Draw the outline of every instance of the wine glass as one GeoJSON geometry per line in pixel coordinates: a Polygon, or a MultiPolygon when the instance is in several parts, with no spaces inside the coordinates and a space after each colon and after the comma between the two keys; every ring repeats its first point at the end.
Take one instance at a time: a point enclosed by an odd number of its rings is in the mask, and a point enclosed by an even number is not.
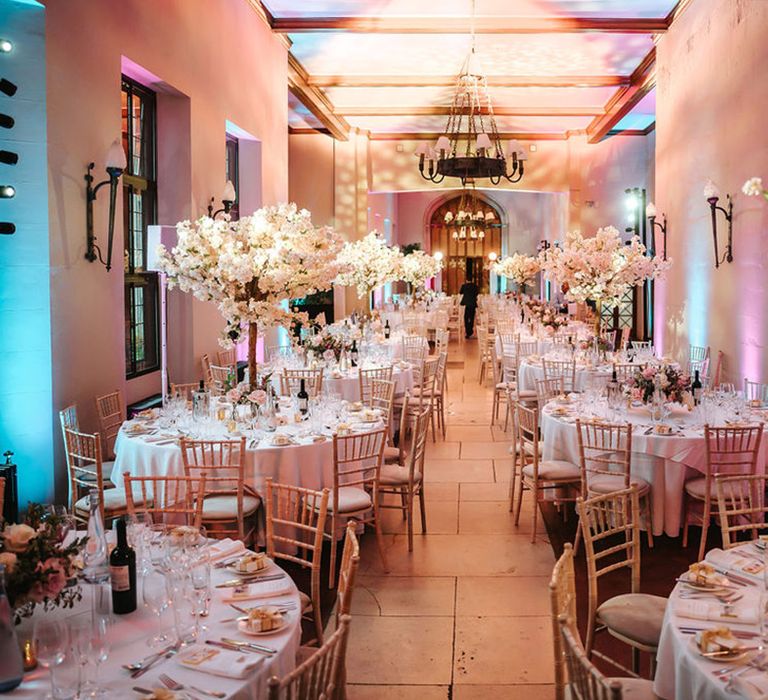
{"type": "Polygon", "coordinates": [[[161,568],[166,564],[167,558],[167,543],[168,527],[163,523],[154,523],[149,526],[149,537],[148,544],[150,560],[153,567],[157,568],[161,568]]]}
{"type": "Polygon", "coordinates": [[[109,658],[110,644],[110,617],[95,610],[88,614],[81,615],[70,627],[73,639],[73,644],[78,656],[85,680],[81,684],[79,698],[98,698],[106,696],[106,690],[99,684],[99,674],[100,666],[109,658]],[[92,663],[94,668],[92,676],[87,670],[92,663]]]}
{"type": "Polygon", "coordinates": [[[142,573],[149,567],[149,559],[147,555],[147,547],[150,536],[150,528],[153,523],[152,517],[150,513],[146,511],[136,511],[133,515],[129,516],[127,524],[127,534],[129,545],[136,550],[137,562],[142,573]]]}
{"type": "Polygon", "coordinates": [[[198,555],[191,563],[190,570],[190,578],[195,617],[195,624],[196,636],[198,637],[201,630],[206,631],[206,627],[200,625],[200,616],[207,616],[208,612],[208,607],[211,595],[211,561],[208,552],[202,551],[198,555]]]}
{"type": "MultiPolygon", "coordinates": [[[[146,573],[143,582],[143,598],[145,604],[157,618],[158,629],[161,624],[161,619],[163,614],[170,604],[170,594],[168,582],[165,574],[155,569],[146,573]]],[[[168,641],[168,635],[159,628],[157,634],[152,637],[148,642],[150,646],[160,646],[168,641]]]]}
{"type": "Polygon", "coordinates": [[[64,621],[59,619],[53,619],[49,616],[42,615],[35,619],[33,635],[37,658],[41,665],[50,670],[51,698],[55,698],[56,692],[54,673],[55,667],[63,663],[68,645],[68,628],[64,621]]]}

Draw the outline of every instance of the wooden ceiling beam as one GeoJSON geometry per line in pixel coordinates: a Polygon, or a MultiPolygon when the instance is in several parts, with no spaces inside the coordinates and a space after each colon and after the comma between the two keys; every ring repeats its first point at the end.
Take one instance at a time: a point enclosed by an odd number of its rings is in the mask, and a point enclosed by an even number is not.
{"type": "MultiPolygon", "coordinates": [[[[471,17],[383,17],[361,16],[326,16],[322,17],[275,17],[272,21],[273,31],[280,33],[333,32],[419,34],[468,34],[471,29],[471,17]]],[[[663,33],[668,29],[667,17],[658,18],[624,17],[614,18],[590,17],[504,17],[483,16],[475,18],[475,32],[479,34],[534,34],[591,32],[624,33],[663,33]]]]}
{"type": "Polygon", "coordinates": [[[314,115],[333,137],[339,140],[348,140],[350,126],[343,117],[335,114],[333,106],[323,92],[317,88],[309,84],[307,72],[289,51],[288,56],[288,87],[292,94],[314,115]]]}
{"type": "MultiPolygon", "coordinates": [[[[359,75],[309,75],[309,85],[322,88],[337,87],[451,87],[456,84],[456,75],[432,76],[359,75]]],[[[614,87],[629,85],[630,76],[614,75],[576,76],[487,76],[487,83],[491,87],[614,87]]]]}
{"type": "MultiPolygon", "coordinates": [[[[451,112],[450,104],[433,106],[361,107],[337,107],[334,113],[348,117],[373,116],[448,116],[451,112]]],[[[604,109],[599,107],[510,107],[496,106],[493,110],[494,116],[574,116],[587,117],[604,115],[604,109]]],[[[485,116],[489,115],[489,110],[483,109],[480,113],[485,116]]]]}
{"type": "Polygon", "coordinates": [[[630,85],[619,89],[606,105],[604,114],[595,118],[587,128],[588,143],[596,143],[613,130],[620,120],[629,113],[646,94],[656,86],[655,47],[653,47],[633,73],[630,79],[630,85]]]}

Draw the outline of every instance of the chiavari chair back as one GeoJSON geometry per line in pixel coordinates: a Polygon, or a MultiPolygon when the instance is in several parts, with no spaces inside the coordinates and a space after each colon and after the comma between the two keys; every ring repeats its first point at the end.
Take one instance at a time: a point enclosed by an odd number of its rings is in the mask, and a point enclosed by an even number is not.
{"type": "Polygon", "coordinates": [[[384,570],[387,571],[379,514],[379,498],[378,494],[383,453],[386,440],[386,429],[382,428],[369,432],[343,435],[333,434],[334,484],[329,505],[331,513],[331,528],[328,536],[331,540],[330,577],[329,587],[334,586],[337,548],[337,535],[340,519],[354,517],[361,523],[374,525],[378,549],[384,570]]]}
{"type": "Polygon", "coordinates": [[[528,356],[537,354],[538,350],[538,343],[535,341],[529,341],[525,342],[517,342],[517,350],[518,360],[521,361],[528,356]]]}
{"type": "Polygon", "coordinates": [[[203,510],[203,494],[205,493],[206,477],[204,473],[197,477],[191,477],[171,475],[155,476],[133,476],[127,471],[123,475],[128,515],[135,516],[137,512],[149,513],[154,523],[166,522],[178,525],[183,518],[183,525],[199,528],[202,524],[203,510]]]}
{"type": "Polygon", "coordinates": [[[117,390],[108,394],[98,397],[95,399],[101,434],[103,442],[103,447],[105,451],[103,457],[107,458],[114,455],[114,448],[116,439],[123,422],[126,418],[125,404],[121,390],[117,390]]]}
{"type": "Polygon", "coordinates": [[[213,379],[211,371],[211,364],[209,355],[205,353],[201,355],[201,361],[202,375],[204,380],[207,385],[212,385],[213,379]]]}
{"type": "Polygon", "coordinates": [[[352,597],[354,589],[357,571],[359,566],[360,556],[359,542],[356,533],[357,522],[351,519],[346,526],[344,547],[342,553],[337,591],[336,622],[343,615],[349,615],[351,611],[352,597]]]}
{"type": "Polygon", "coordinates": [[[422,335],[407,334],[402,337],[402,351],[404,360],[418,366],[422,363],[427,354],[427,343],[422,335]]]}
{"type": "Polygon", "coordinates": [[[555,669],[555,700],[565,700],[565,688],[568,677],[565,654],[560,634],[560,618],[564,615],[568,619],[571,631],[575,634],[576,639],[580,640],[576,623],[577,617],[573,546],[569,543],[565,543],[562,554],[556,563],[549,584],[551,617],[553,628],[553,634],[555,669]]]}
{"type": "Polygon", "coordinates": [[[267,700],[331,700],[344,695],[344,670],[349,627],[352,618],[346,614],[340,618],[337,629],[316,652],[294,670],[282,679],[273,676],[269,679],[267,700]]]}
{"type": "Polygon", "coordinates": [[[374,380],[383,380],[388,382],[392,382],[393,368],[390,364],[390,366],[369,368],[365,369],[361,368],[358,373],[360,397],[361,402],[366,405],[370,405],[374,380]]]}
{"type": "Polygon", "coordinates": [[[104,523],[127,513],[127,506],[124,490],[115,488],[105,489],[105,481],[103,476],[101,438],[99,434],[87,434],[65,427],[64,433],[69,481],[69,509],[79,523],[87,523],[90,512],[89,493],[91,489],[96,489],[101,493],[100,508],[104,523]]]}
{"type": "Polygon", "coordinates": [[[388,427],[392,419],[394,404],[395,382],[379,379],[373,379],[371,383],[371,389],[369,401],[366,405],[372,409],[376,409],[380,411],[386,427],[388,427]]]}
{"type": "Polygon", "coordinates": [[[245,484],[245,437],[235,440],[191,440],[184,437],[179,440],[185,476],[192,477],[206,476],[206,490],[203,496],[203,522],[211,537],[220,538],[232,537],[248,543],[256,530],[255,516],[261,504],[260,496],[250,487],[245,484]]]}
{"type": "Polygon", "coordinates": [[[726,550],[741,544],[739,540],[742,533],[747,532],[750,540],[757,539],[758,531],[768,531],[768,522],[766,521],[765,492],[766,479],[764,474],[730,476],[726,475],[715,475],[715,481],[723,546],[726,550]]]}
{"type": "Polygon", "coordinates": [[[280,377],[281,393],[284,396],[296,395],[300,391],[301,381],[304,380],[305,385],[305,389],[310,398],[314,398],[320,395],[322,391],[324,368],[310,369],[294,369],[284,368],[283,373],[280,377]]]}
{"type": "Polygon", "coordinates": [[[712,427],[708,425],[704,426],[706,453],[705,476],[689,480],[685,484],[683,515],[684,528],[683,537],[683,547],[687,546],[688,527],[691,521],[690,505],[691,501],[700,501],[703,505],[701,519],[702,530],[699,551],[699,559],[703,559],[712,510],[712,499],[716,501],[715,506],[719,509],[715,480],[716,476],[747,475],[756,474],[763,429],[763,423],[756,425],[735,427],[712,427]]]}
{"type": "Polygon", "coordinates": [[[635,374],[641,369],[636,363],[615,363],[613,366],[616,371],[617,379],[620,384],[624,384],[636,375],[635,374]]]}
{"type": "Polygon", "coordinates": [[[631,349],[635,351],[648,351],[652,350],[652,340],[632,340],[630,344],[631,349]]]}
{"type": "Polygon", "coordinates": [[[221,366],[235,366],[237,362],[235,348],[228,349],[217,351],[217,364],[221,366]]]}
{"type": "Polygon", "coordinates": [[[581,532],[584,540],[588,579],[588,621],[585,647],[587,655],[593,654],[623,669],[620,663],[592,649],[597,628],[604,628],[614,637],[632,647],[632,670],[624,669],[635,676],[639,666],[639,651],[650,653],[652,671],[667,602],[666,598],[639,593],[641,564],[640,529],[640,507],[637,487],[633,484],[630,488],[619,490],[577,501],[581,532]],[[625,569],[629,571],[631,593],[612,597],[598,605],[600,579],[607,574],[625,569]]]}
{"type": "Polygon", "coordinates": [[[446,328],[441,328],[436,330],[435,335],[435,353],[438,354],[443,351],[447,352],[449,343],[449,331],[446,326],[446,328]]]}
{"type": "Polygon", "coordinates": [[[575,360],[549,360],[543,357],[542,362],[545,380],[558,377],[562,377],[564,382],[564,391],[571,392],[575,390],[575,360]]]}
{"type": "Polygon", "coordinates": [[[760,402],[761,407],[762,406],[768,405],[768,384],[750,381],[747,377],[744,380],[744,397],[749,402],[760,402]]]}
{"type": "Polygon", "coordinates": [[[288,561],[311,570],[310,595],[302,601],[302,614],[312,612],[318,643],[322,644],[323,638],[320,586],[323,540],[328,511],[329,489],[318,491],[275,482],[267,477],[265,493],[266,537],[266,551],[270,558],[288,561]]]}
{"type": "Polygon", "coordinates": [[[187,402],[191,402],[193,399],[193,395],[199,388],[199,382],[192,382],[190,383],[170,383],[170,394],[174,397],[183,397],[187,402]]]}
{"type": "Polygon", "coordinates": [[[710,350],[709,346],[701,346],[691,345],[689,350],[688,367],[688,372],[692,377],[697,370],[701,376],[708,376],[709,370],[710,350]]]}
{"type": "Polygon", "coordinates": [[[548,402],[557,398],[565,393],[565,384],[563,376],[558,376],[550,379],[540,379],[536,380],[536,396],[539,409],[543,408],[548,402]]]}
{"type": "Polygon", "coordinates": [[[231,366],[226,366],[210,365],[210,373],[211,379],[210,386],[211,392],[218,396],[225,394],[228,389],[230,383],[232,382],[233,376],[236,376],[231,366]]]}

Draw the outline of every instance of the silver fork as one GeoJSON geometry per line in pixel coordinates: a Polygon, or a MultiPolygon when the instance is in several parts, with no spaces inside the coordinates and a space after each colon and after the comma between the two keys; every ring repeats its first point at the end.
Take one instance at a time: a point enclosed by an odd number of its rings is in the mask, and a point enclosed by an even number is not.
{"type": "Polygon", "coordinates": [[[194,686],[181,684],[165,674],[160,674],[159,679],[167,688],[173,691],[181,691],[185,689],[211,697],[220,698],[225,698],[227,694],[223,692],[211,691],[194,686]]]}

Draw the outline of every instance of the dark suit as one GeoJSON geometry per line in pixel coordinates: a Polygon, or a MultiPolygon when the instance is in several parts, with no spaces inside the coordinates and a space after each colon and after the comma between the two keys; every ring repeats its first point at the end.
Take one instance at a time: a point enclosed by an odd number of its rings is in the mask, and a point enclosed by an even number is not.
{"type": "Polygon", "coordinates": [[[461,286],[460,291],[462,298],[460,303],[465,307],[464,317],[466,338],[470,338],[473,334],[474,330],[475,315],[477,306],[477,298],[479,294],[479,288],[474,282],[468,281],[461,286]]]}

